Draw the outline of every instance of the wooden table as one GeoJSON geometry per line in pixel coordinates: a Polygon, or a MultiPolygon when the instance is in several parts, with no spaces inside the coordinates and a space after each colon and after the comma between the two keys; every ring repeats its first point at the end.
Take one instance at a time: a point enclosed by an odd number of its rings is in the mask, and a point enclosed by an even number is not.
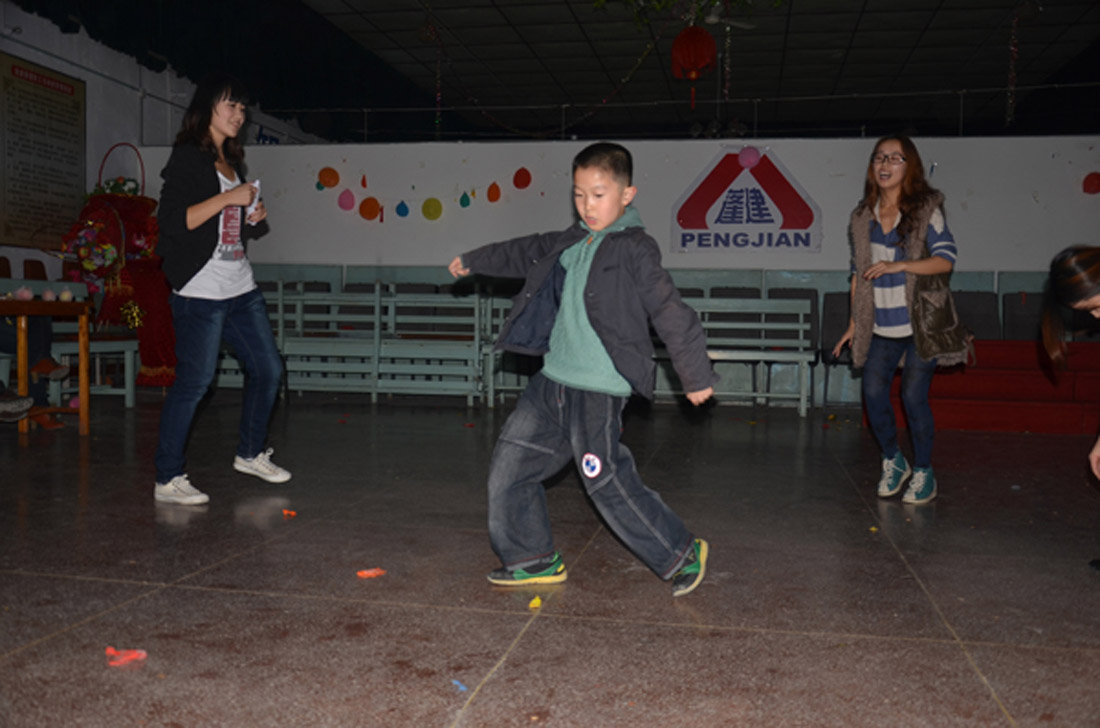
{"type": "MultiPolygon", "coordinates": [[[[17,393],[21,396],[28,396],[30,369],[27,348],[27,316],[74,317],[78,318],[78,336],[79,358],[78,370],[79,392],[79,408],[60,407],[34,408],[31,413],[79,412],[79,435],[88,435],[90,430],[89,408],[89,319],[91,304],[86,301],[44,301],[40,300],[24,301],[6,299],[0,301],[0,316],[16,318],[17,333],[17,393]]],[[[18,422],[19,433],[29,432],[30,423],[27,417],[18,422]]]]}

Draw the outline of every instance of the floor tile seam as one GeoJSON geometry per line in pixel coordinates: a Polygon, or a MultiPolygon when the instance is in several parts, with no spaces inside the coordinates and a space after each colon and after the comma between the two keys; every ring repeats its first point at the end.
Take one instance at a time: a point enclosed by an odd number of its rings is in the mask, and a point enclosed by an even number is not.
{"type": "Polygon", "coordinates": [[[165,590],[176,590],[217,594],[229,596],[252,596],[276,599],[289,599],[316,602],[325,602],[414,609],[506,616],[530,616],[531,612],[530,608],[518,609],[495,609],[483,607],[436,604],[402,600],[374,599],[367,597],[351,597],[308,593],[206,586],[183,584],[165,584],[165,590]]]}
{"type": "MultiPolygon", "coordinates": [[[[505,663],[518,646],[525,635],[538,619],[549,616],[543,611],[556,595],[556,591],[548,594],[546,599],[540,607],[534,608],[532,613],[522,628],[496,663],[479,681],[477,685],[459,710],[450,728],[457,728],[466,712],[482,689],[486,685],[505,663]]],[[[603,530],[603,525],[596,527],[589,539],[577,554],[574,563],[579,562],[592,545],[603,530]]]]}
{"type": "Polygon", "coordinates": [[[163,587],[170,586],[169,582],[154,581],[77,574],[68,574],[52,572],[39,572],[33,571],[0,569],[0,576],[15,576],[33,578],[45,578],[74,581],[83,581],[109,584],[133,586],[163,587]]]}
{"type": "Polygon", "coordinates": [[[977,663],[966,643],[960,636],[941,606],[910,562],[879,516],[876,509],[857,485],[854,479],[839,457],[834,454],[841,469],[847,475],[849,483],[863,502],[865,508],[905,568],[911,575],[918,587],[922,591],[939,620],[951,637],[950,642],[958,647],[981,684],[985,686],[991,698],[1011,725],[1016,726],[1017,722],[992,684],[977,663]]]}
{"type": "Polygon", "coordinates": [[[0,654],[0,664],[20,653],[38,646],[88,624],[96,621],[119,610],[130,606],[138,602],[149,598],[163,591],[163,588],[158,587],[125,600],[108,608],[48,634],[0,654]]]}

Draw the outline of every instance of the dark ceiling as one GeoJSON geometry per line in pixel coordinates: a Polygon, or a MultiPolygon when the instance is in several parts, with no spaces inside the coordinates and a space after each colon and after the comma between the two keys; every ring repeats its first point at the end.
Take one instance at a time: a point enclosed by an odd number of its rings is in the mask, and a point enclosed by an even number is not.
{"type": "Polygon", "coordinates": [[[696,105],[691,108],[691,81],[674,77],[672,48],[693,3],[636,2],[579,0],[214,0],[165,1],[14,0],[20,6],[63,23],[83,25],[91,35],[155,68],[166,63],[191,79],[217,68],[227,68],[248,82],[263,110],[299,119],[307,130],[335,140],[379,141],[527,138],[689,138],[693,136],[873,136],[899,130],[918,135],[1083,134],[1100,132],[1100,3],[1088,0],[698,0],[696,22],[715,39],[717,63],[695,83],[696,105]]]}

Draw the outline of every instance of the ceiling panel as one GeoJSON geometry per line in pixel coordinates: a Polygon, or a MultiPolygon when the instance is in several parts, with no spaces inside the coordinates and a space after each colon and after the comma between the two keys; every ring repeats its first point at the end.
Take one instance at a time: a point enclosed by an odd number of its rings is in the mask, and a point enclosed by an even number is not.
{"type": "MultiPolygon", "coordinates": [[[[919,122],[935,133],[951,133],[960,126],[958,92],[962,89],[1001,89],[1003,100],[969,98],[964,126],[997,129],[1002,122],[1009,75],[1012,19],[1016,16],[1016,84],[1056,87],[1066,73],[1093,84],[1075,98],[1100,95],[1100,3],[1068,0],[1029,0],[786,0],[777,5],[759,1],[748,9],[700,26],[713,35],[720,58],[695,84],[700,103],[694,111],[686,102],[692,84],[672,78],[672,43],[685,26],[683,17],[647,11],[648,22],[636,22],[626,1],[610,0],[598,11],[589,0],[303,0],[305,4],[434,97],[436,57],[443,56],[442,84],[464,98],[444,99],[445,104],[485,103],[541,106],[597,104],[612,99],[599,113],[572,128],[600,135],[612,124],[623,124],[623,134],[722,114],[712,101],[726,97],[763,99],[751,109],[782,133],[820,129],[822,118],[854,129],[919,122]],[[731,78],[722,75],[728,26],[731,78]],[[890,94],[920,94],[921,104],[890,94]]],[[[512,122],[533,124],[539,133],[561,122],[559,108],[516,110],[512,122]]],[[[479,133],[493,134],[493,124],[480,113],[466,115],[479,133]]],[[[518,130],[495,129],[506,137],[518,130]]]]}

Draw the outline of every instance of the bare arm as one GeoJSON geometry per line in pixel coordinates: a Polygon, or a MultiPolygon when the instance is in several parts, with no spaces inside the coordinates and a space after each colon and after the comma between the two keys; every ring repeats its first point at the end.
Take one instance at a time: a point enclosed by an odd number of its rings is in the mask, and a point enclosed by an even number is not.
{"type": "Polygon", "coordinates": [[[214,196],[188,207],[186,211],[186,225],[188,230],[194,230],[218,214],[227,207],[235,205],[245,207],[250,205],[256,192],[255,186],[248,184],[242,184],[232,189],[214,196]]]}
{"type": "MultiPolygon", "coordinates": [[[[850,316],[849,325],[839,341],[835,344],[832,354],[834,358],[839,357],[842,350],[845,345],[849,345],[854,334],[854,316],[850,316]]],[[[854,313],[854,299],[856,284],[856,276],[853,274],[851,278],[850,293],[850,311],[854,313]]]]}

